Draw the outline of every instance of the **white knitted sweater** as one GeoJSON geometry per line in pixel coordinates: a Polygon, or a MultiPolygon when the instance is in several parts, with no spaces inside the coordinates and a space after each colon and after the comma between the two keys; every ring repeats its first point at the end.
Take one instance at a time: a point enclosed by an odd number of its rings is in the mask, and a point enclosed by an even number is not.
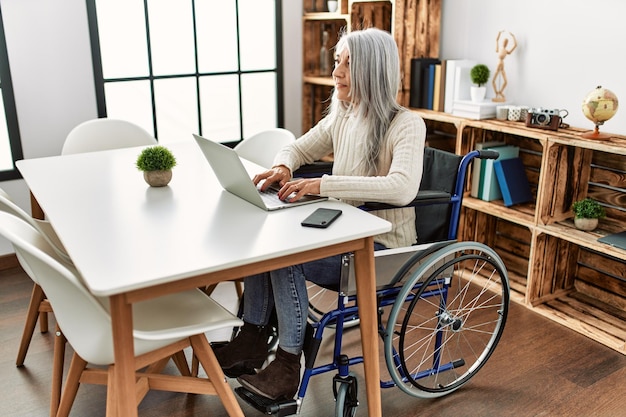
{"type": "MultiPolygon", "coordinates": [[[[360,127],[356,125],[354,118],[348,115],[339,118],[333,123],[327,117],[291,145],[279,152],[274,161],[274,165],[285,165],[293,171],[303,165],[311,163],[331,153],[335,154],[332,175],[325,175],[321,178],[320,195],[336,198],[357,207],[365,202],[382,202],[397,205],[404,205],[413,200],[419,188],[423,167],[423,152],[425,143],[426,127],[421,117],[415,113],[405,109],[399,112],[393,120],[388,130],[380,153],[379,170],[376,176],[365,176],[366,168],[363,163],[365,150],[360,127]]],[[[375,237],[376,241],[390,248],[409,246],[417,241],[415,226],[415,212],[413,208],[375,211],[371,213],[392,222],[392,231],[375,237]]]]}

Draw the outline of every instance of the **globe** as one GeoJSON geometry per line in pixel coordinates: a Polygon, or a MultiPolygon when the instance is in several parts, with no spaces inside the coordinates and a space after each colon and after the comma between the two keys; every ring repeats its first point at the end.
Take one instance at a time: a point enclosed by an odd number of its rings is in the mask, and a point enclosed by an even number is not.
{"type": "Polygon", "coordinates": [[[598,139],[605,140],[610,138],[610,135],[599,132],[599,127],[606,121],[612,118],[615,114],[618,108],[618,101],[617,96],[610,90],[599,86],[587,94],[582,104],[582,109],[584,116],[594,123],[595,127],[593,131],[583,133],[582,137],[590,139],[598,139]]]}

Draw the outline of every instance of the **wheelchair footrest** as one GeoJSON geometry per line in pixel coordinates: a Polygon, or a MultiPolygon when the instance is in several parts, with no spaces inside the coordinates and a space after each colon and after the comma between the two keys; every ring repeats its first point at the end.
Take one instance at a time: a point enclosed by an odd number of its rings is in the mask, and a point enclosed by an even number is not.
{"type": "Polygon", "coordinates": [[[262,396],[255,394],[243,387],[236,387],[235,391],[243,400],[261,412],[267,415],[275,415],[279,417],[282,417],[296,414],[298,409],[298,402],[294,399],[278,401],[262,396]]]}

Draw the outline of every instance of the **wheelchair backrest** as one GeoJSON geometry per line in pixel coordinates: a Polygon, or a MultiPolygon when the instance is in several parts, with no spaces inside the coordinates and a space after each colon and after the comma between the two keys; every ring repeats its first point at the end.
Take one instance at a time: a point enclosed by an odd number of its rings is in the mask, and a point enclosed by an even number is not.
{"type": "MultiPolygon", "coordinates": [[[[455,188],[459,166],[462,156],[434,148],[426,147],[424,153],[424,158],[423,173],[419,191],[427,190],[438,191],[443,191],[453,196],[455,188]]],[[[416,227],[418,238],[418,243],[425,243],[441,241],[449,239],[448,232],[451,218],[451,206],[448,202],[423,206],[423,205],[415,207],[416,215],[416,227]]]]}

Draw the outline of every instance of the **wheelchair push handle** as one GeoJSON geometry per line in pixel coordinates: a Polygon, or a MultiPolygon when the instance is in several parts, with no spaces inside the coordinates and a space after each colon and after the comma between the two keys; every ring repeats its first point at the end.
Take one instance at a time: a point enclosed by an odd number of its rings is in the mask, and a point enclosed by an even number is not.
{"type": "Polygon", "coordinates": [[[478,150],[478,155],[476,156],[480,159],[491,159],[495,160],[499,157],[499,153],[497,151],[493,150],[478,150]]]}

